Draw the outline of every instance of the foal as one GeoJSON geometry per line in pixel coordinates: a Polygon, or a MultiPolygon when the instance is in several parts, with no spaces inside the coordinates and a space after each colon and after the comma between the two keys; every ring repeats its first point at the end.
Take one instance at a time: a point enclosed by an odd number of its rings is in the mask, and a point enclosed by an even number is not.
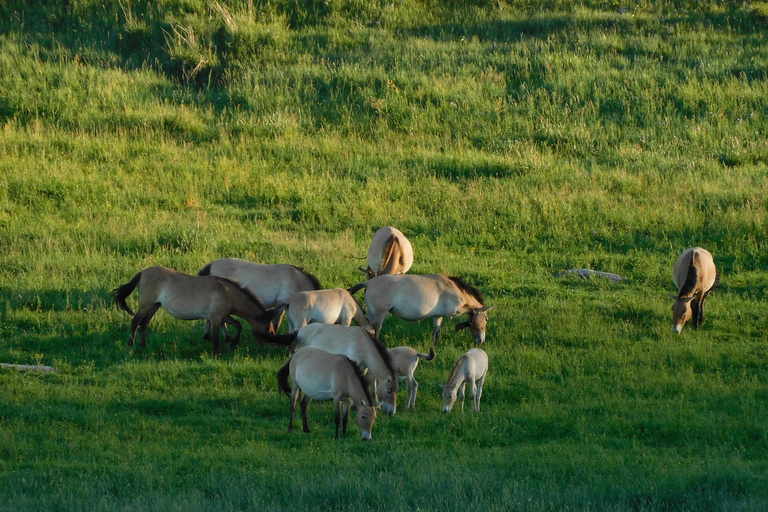
{"type": "Polygon", "coordinates": [[[470,382],[470,390],[471,406],[473,411],[479,412],[483,386],[488,368],[488,358],[486,352],[477,348],[472,348],[457,360],[450,371],[447,383],[443,387],[443,412],[448,413],[450,412],[457,398],[457,390],[461,403],[461,407],[463,412],[466,382],[470,382]]]}

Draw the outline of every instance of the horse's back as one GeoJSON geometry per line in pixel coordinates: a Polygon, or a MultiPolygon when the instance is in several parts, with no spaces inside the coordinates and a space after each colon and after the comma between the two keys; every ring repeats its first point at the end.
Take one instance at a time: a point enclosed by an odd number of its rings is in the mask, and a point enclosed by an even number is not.
{"type": "Polygon", "coordinates": [[[374,235],[367,254],[368,267],[377,274],[382,271],[387,263],[384,259],[393,243],[400,247],[397,256],[399,261],[392,273],[401,274],[406,273],[411,267],[413,263],[413,252],[412,245],[402,232],[395,228],[390,226],[386,226],[379,229],[374,235]]]}
{"type": "Polygon", "coordinates": [[[713,287],[717,278],[717,273],[712,254],[708,251],[700,247],[692,247],[684,251],[676,261],[673,270],[673,280],[679,291],[684,285],[687,278],[690,265],[694,264],[698,272],[698,282],[696,287],[696,291],[707,291],[713,287]]]}
{"type": "Polygon", "coordinates": [[[290,363],[291,378],[302,391],[311,398],[319,401],[332,400],[334,396],[334,389],[340,380],[347,378],[345,364],[349,365],[348,361],[345,356],[334,354],[313,346],[306,346],[298,350],[293,356],[290,363]]]}
{"type": "Polygon", "coordinates": [[[427,275],[382,275],[368,281],[368,287],[366,291],[366,302],[372,301],[390,310],[397,316],[408,319],[419,319],[431,316],[450,316],[459,305],[460,299],[449,280],[444,276],[439,274],[427,275]]]}
{"type": "Polygon", "coordinates": [[[264,304],[268,308],[274,307],[278,302],[287,300],[296,292],[316,289],[315,285],[305,272],[293,265],[287,264],[265,264],[252,262],[235,258],[226,258],[213,261],[207,265],[210,274],[230,279],[239,283],[253,291],[264,304]]]}
{"type": "Polygon", "coordinates": [[[488,358],[487,354],[484,350],[477,348],[471,348],[466,354],[473,367],[474,378],[479,378],[486,374],[488,369],[488,358]]]}

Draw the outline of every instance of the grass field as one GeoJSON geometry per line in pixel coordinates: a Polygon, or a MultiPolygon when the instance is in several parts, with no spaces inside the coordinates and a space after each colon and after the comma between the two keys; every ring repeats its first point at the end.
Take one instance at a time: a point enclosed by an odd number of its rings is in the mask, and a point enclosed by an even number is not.
{"type": "MultiPolygon", "coordinates": [[[[363,1],[157,0],[39,2],[7,0],[0,10],[0,362],[56,366],[57,374],[0,370],[0,510],[470,510],[747,511],[768,509],[768,30],[768,2],[363,1]],[[288,433],[288,398],[278,393],[275,374],[288,356],[284,349],[260,347],[248,333],[238,350],[214,357],[201,322],[183,322],[160,311],[150,324],[147,348],[128,347],[130,318],[113,306],[112,290],[144,268],[157,264],[192,273],[218,257],[299,264],[327,286],[350,286],[364,279],[358,269],[374,231],[387,224],[402,229],[415,248],[413,272],[458,274],[482,291],[492,308],[486,344],[491,364],[480,412],[441,413],[440,388],[453,361],[472,345],[468,334],[446,319],[436,361],[420,363],[417,409],[378,419],[371,444],[360,441],[356,427],[347,439],[333,440],[333,406],[314,402],[310,408],[312,434],[288,433]],[[698,245],[711,250],[722,276],[701,329],[671,330],[672,264],[685,248],[698,245]],[[620,273],[622,283],[555,277],[569,267],[620,273]]],[[[381,335],[385,344],[429,349],[432,325],[387,319],[381,335]]]]}

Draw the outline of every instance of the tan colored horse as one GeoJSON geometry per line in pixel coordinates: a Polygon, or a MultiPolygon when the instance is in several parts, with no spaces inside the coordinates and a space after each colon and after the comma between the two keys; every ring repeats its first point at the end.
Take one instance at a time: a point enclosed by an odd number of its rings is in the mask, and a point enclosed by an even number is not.
{"type": "Polygon", "coordinates": [[[388,349],[393,365],[395,372],[403,375],[402,379],[406,381],[407,391],[407,396],[405,408],[413,410],[415,406],[417,391],[419,385],[414,376],[420,358],[426,361],[432,361],[435,357],[434,347],[430,347],[429,354],[420,353],[411,347],[407,346],[401,346],[388,349]]]}
{"type": "Polygon", "coordinates": [[[238,316],[251,323],[253,332],[267,331],[271,316],[253,293],[234,282],[220,277],[210,276],[193,276],[163,267],[150,267],[136,274],[131,281],[115,289],[115,304],[133,316],[129,344],[133,346],[136,330],[140,331],[142,348],[146,346],[147,325],[161,305],[168,313],[177,318],[187,320],[204,319],[211,323],[212,329],[205,334],[212,339],[215,353],[219,348],[219,328],[226,323],[235,326],[236,334],[231,343],[232,349],[237,346],[242,327],[232,316],[238,316]],[[135,314],[126,304],[126,299],[138,285],[139,307],[135,314]]]}
{"type": "Polygon", "coordinates": [[[485,306],[481,292],[467,284],[462,279],[439,274],[431,275],[382,275],[353,286],[349,291],[353,294],[362,288],[366,288],[365,298],[368,309],[368,316],[377,338],[388,312],[407,320],[420,320],[433,317],[433,344],[437,346],[443,317],[456,317],[467,313],[469,319],[456,325],[456,331],[469,327],[475,343],[480,344],[485,341],[485,332],[488,319],[487,312],[491,307],[485,306]]]}
{"type": "Polygon", "coordinates": [[[393,227],[387,226],[378,230],[374,235],[367,254],[368,268],[359,270],[365,273],[368,279],[384,274],[405,274],[411,267],[413,263],[413,250],[411,244],[401,231],[393,227]]]}
{"type": "Polygon", "coordinates": [[[371,431],[377,417],[376,408],[377,404],[373,404],[362,377],[362,373],[358,367],[344,355],[332,354],[316,347],[305,347],[298,350],[277,374],[280,389],[291,397],[290,410],[289,432],[293,432],[293,422],[296,405],[302,393],[301,408],[304,432],[310,433],[308,422],[308,407],[311,400],[326,401],[333,400],[335,410],[336,438],[339,438],[339,425],[342,421],[342,435],[346,437],[346,431],[350,406],[357,408],[356,419],[364,441],[371,440],[371,431]],[[290,387],[287,381],[290,374],[290,387]]]}
{"type": "Polygon", "coordinates": [[[673,280],[679,291],[678,296],[670,295],[675,301],[672,307],[673,315],[673,331],[679,334],[682,330],[686,322],[692,318],[694,329],[698,329],[703,322],[703,306],[707,297],[717,284],[719,279],[719,275],[710,252],[700,247],[693,247],[685,250],[675,263],[673,271],[673,280]]]}
{"type": "Polygon", "coordinates": [[[288,323],[288,333],[294,332],[306,325],[313,323],[339,324],[349,326],[353,320],[357,325],[365,328],[372,333],[373,329],[365,316],[364,311],[348,291],[342,288],[333,288],[324,290],[298,292],[294,294],[285,302],[278,302],[278,307],[285,305],[288,323]]]}
{"type": "MultiPolygon", "coordinates": [[[[322,286],[317,278],[300,268],[289,264],[260,264],[234,258],[224,258],[209,263],[199,271],[198,276],[213,275],[223,277],[239,283],[253,292],[261,301],[267,309],[273,309],[278,303],[285,302],[296,292],[304,291],[321,290],[322,286]]],[[[272,324],[272,331],[277,331],[284,315],[284,307],[275,312],[275,319],[272,324]]]]}
{"type": "Polygon", "coordinates": [[[331,353],[344,355],[357,364],[363,371],[367,371],[365,378],[368,384],[373,390],[377,400],[382,403],[382,408],[386,414],[391,415],[396,413],[398,385],[394,367],[388,351],[381,343],[374,339],[368,331],[361,327],[317,323],[307,325],[295,332],[284,335],[262,335],[259,340],[271,344],[286,346],[290,345],[294,350],[309,346],[317,347],[331,353]]]}
{"type": "Polygon", "coordinates": [[[471,407],[473,411],[479,412],[482,390],[488,369],[488,358],[486,352],[477,348],[472,348],[458,359],[454,364],[449,374],[447,383],[441,386],[443,390],[443,406],[442,410],[445,414],[450,412],[457,398],[457,390],[463,412],[466,382],[470,382],[470,391],[471,407]]]}

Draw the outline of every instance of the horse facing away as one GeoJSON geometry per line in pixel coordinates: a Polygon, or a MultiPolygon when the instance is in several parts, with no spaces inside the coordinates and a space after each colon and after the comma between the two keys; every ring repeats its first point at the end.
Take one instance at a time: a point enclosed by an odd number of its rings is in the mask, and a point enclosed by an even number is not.
{"type": "Polygon", "coordinates": [[[339,438],[339,424],[342,423],[342,434],[345,438],[350,406],[357,409],[355,419],[360,429],[363,441],[371,440],[371,429],[377,418],[376,407],[372,402],[362,378],[362,371],[344,355],[332,354],[316,347],[304,347],[297,351],[277,373],[279,388],[291,397],[290,410],[289,432],[293,432],[293,421],[296,405],[302,393],[301,406],[303,431],[309,434],[308,417],[308,406],[312,399],[320,401],[334,400],[336,433],[334,437],[339,438]],[[288,379],[289,374],[291,382],[289,387],[288,379]]]}
{"type": "Polygon", "coordinates": [[[454,364],[449,374],[447,383],[441,386],[443,390],[443,405],[442,410],[445,414],[450,412],[457,398],[457,389],[461,404],[461,408],[463,412],[466,382],[470,383],[470,391],[471,407],[473,411],[479,412],[482,390],[488,370],[488,358],[486,352],[477,348],[472,348],[460,357],[454,364]]]}
{"type": "Polygon", "coordinates": [[[115,302],[121,308],[133,316],[129,344],[133,347],[136,330],[140,331],[140,347],[146,347],[146,335],[148,323],[161,306],[174,317],[185,320],[206,319],[212,327],[210,331],[206,331],[206,338],[212,339],[215,353],[219,351],[219,330],[225,323],[236,327],[236,334],[230,344],[233,349],[238,345],[242,325],[232,317],[236,315],[251,323],[253,333],[268,329],[270,314],[255,295],[235,282],[220,277],[210,276],[194,276],[163,267],[150,267],[136,274],[131,281],[115,289],[115,302]],[[126,304],[126,299],[137,286],[139,295],[139,308],[135,314],[126,304]]]}
{"type": "Polygon", "coordinates": [[[419,384],[415,379],[414,374],[419,362],[420,357],[426,361],[432,361],[435,357],[434,347],[430,347],[429,354],[420,353],[411,347],[407,346],[401,346],[388,349],[396,373],[402,374],[407,386],[407,396],[405,408],[412,410],[415,408],[416,397],[419,384]]]}
{"type": "MultiPolygon", "coordinates": [[[[323,289],[320,281],[313,275],[296,266],[288,264],[263,264],[251,262],[235,258],[224,258],[208,263],[198,272],[198,276],[211,275],[223,277],[239,283],[253,292],[261,301],[267,309],[271,309],[281,302],[286,302],[295,292],[318,290],[323,289]]],[[[275,319],[272,323],[272,331],[277,332],[284,315],[284,307],[275,312],[275,319]]]]}
{"type": "Polygon", "coordinates": [[[673,280],[679,291],[678,296],[670,295],[675,301],[672,307],[673,315],[673,331],[679,334],[688,320],[692,319],[694,329],[698,329],[704,320],[703,309],[704,302],[709,294],[717,285],[719,281],[719,273],[716,268],[711,253],[700,247],[694,247],[685,250],[675,263],[673,271],[673,280]]]}
{"type": "Polygon", "coordinates": [[[405,274],[411,267],[413,263],[413,250],[411,244],[401,231],[391,226],[387,226],[379,229],[374,235],[367,253],[368,268],[359,270],[365,273],[368,279],[384,274],[405,274]]]}
{"type": "Polygon", "coordinates": [[[470,328],[475,344],[484,343],[486,326],[488,320],[487,311],[493,306],[485,306],[481,292],[466,283],[461,278],[437,274],[430,275],[381,275],[352,287],[348,290],[352,294],[365,287],[365,299],[368,309],[368,316],[377,338],[388,312],[407,320],[420,320],[433,317],[433,345],[437,345],[444,316],[453,317],[468,314],[467,321],[456,324],[456,330],[470,328]]]}
{"type": "Polygon", "coordinates": [[[284,335],[272,335],[266,334],[259,337],[259,341],[279,345],[290,345],[295,349],[311,346],[319,348],[334,354],[345,355],[366,373],[365,380],[372,389],[377,401],[381,402],[383,411],[389,415],[396,414],[398,383],[393,362],[386,348],[367,331],[361,327],[316,323],[307,325],[295,332],[284,335]]]}
{"type": "Polygon", "coordinates": [[[373,329],[366,318],[363,310],[351,294],[343,288],[334,288],[330,289],[299,292],[293,294],[286,302],[278,302],[278,307],[285,305],[288,323],[288,333],[293,332],[308,324],[315,323],[339,324],[349,326],[353,320],[358,325],[373,333],[373,329]]]}

